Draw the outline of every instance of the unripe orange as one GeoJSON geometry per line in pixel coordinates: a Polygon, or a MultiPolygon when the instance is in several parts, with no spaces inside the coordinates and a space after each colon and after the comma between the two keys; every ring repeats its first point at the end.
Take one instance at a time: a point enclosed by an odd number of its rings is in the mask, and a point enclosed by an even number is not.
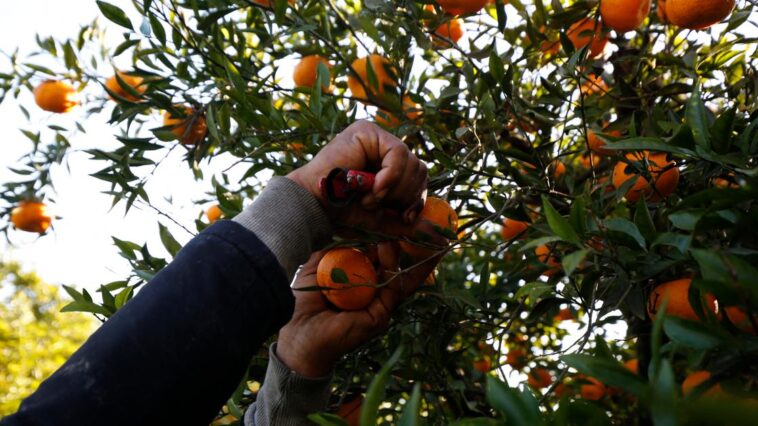
{"type": "Polygon", "coordinates": [[[78,103],[76,96],[76,90],[68,83],[63,81],[47,80],[38,85],[34,91],[35,102],[43,110],[56,113],[66,113],[73,109],[78,103]]]}
{"type": "Polygon", "coordinates": [[[53,218],[48,209],[47,205],[41,202],[35,201],[23,201],[11,211],[11,221],[15,228],[23,231],[44,234],[51,224],[53,218]]]}

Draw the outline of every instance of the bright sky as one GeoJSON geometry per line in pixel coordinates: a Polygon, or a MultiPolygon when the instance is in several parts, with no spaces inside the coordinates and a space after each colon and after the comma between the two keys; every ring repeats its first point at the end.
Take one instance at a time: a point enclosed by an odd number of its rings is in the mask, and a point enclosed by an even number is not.
{"type": "MultiPolygon", "coordinates": [[[[125,218],[122,206],[110,211],[110,197],[100,193],[108,186],[87,175],[104,166],[90,161],[82,150],[97,147],[112,149],[118,146],[113,135],[116,131],[105,123],[110,112],[107,108],[104,113],[86,122],[88,134],[78,134],[70,140],[75,151],[67,157],[68,171],[61,167],[56,168],[53,175],[57,190],[53,212],[63,218],[54,222],[54,231],[38,239],[34,235],[18,231],[11,231],[12,246],[0,238],[0,252],[4,258],[17,260],[35,269],[46,281],[94,289],[101,284],[126,277],[131,269],[119,256],[111,240],[111,235],[139,243],[147,242],[154,255],[165,254],[157,236],[157,216],[154,212],[133,210],[125,218]]],[[[0,18],[0,52],[8,53],[17,48],[26,53],[36,50],[35,34],[65,38],[75,36],[81,25],[91,21],[100,14],[94,0],[71,0],[64,2],[49,0],[29,0],[22,2],[6,2],[0,18]]],[[[182,159],[181,150],[175,150],[166,167],[161,167],[149,185],[148,191],[154,203],[190,229],[194,229],[193,221],[205,207],[196,205],[195,201],[206,198],[205,192],[211,189],[210,182],[195,182],[182,159]],[[173,197],[173,206],[163,199],[173,197]]],[[[19,126],[36,132],[52,122],[72,129],[75,118],[82,118],[81,111],[59,116],[42,112],[35,107],[30,93],[23,91],[20,101],[32,114],[31,123],[27,124],[14,99],[7,99],[0,107],[0,143],[4,147],[0,156],[0,180],[17,179],[6,170],[33,146],[19,131],[19,126]]],[[[190,238],[188,234],[164,220],[179,241],[184,242],[190,238]]],[[[100,19],[117,43],[121,38],[120,30],[100,19]]],[[[133,10],[130,0],[111,0],[128,11],[133,10]]],[[[0,58],[0,69],[7,70],[8,61],[0,58]]]]}

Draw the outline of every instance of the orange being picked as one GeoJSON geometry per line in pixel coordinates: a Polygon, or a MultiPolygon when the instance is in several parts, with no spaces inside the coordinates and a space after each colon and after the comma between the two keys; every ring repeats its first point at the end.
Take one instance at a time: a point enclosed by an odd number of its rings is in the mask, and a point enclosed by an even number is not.
{"type": "Polygon", "coordinates": [[[543,276],[550,277],[560,270],[560,264],[555,258],[554,254],[551,254],[551,249],[546,245],[542,245],[535,248],[535,253],[539,261],[551,267],[542,273],[543,276]]]}
{"type": "Polygon", "coordinates": [[[78,103],[76,96],[76,91],[73,86],[66,82],[54,80],[47,80],[38,85],[33,92],[36,104],[43,110],[56,113],[66,113],[73,109],[78,103]]]}
{"type": "Polygon", "coordinates": [[[373,54],[366,57],[356,59],[351,65],[352,72],[348,75],[348,79],[347,83],[353,97],[357,98],[363,101],[370,100],[365,90],[367,89],[372,97],[383,97],[387,86],[392,88],[397,87],[396,74],[389,61],[385,58],[377,54],[373,54]],[[376,79],[377,87],[373,87],[370,82],[368,76],[368,69],[369,63],[376,79]]]}
{"type": "Polygon", "coordinates": [[[23,231],[44,234],[51,224],[53,218],[46,204],[38,201],[21,201],[11,212],[11,222],[15,228],[23,231]]]}
{"type": "MultiPolygon", "coordinates": [[[[595,132],[591,130],[588,130],[587,135],[587,140],[590,150],[598,154],[605,155],[612,155],[613,151],[605,149],[604,150],[605,142],[599,138],[595,132]]],[[[602,133],[609,136],[620,137],[621,135],[621,130],[611,130],[606,132],[602,133]]]]}
{"type": "MultiPolygon", "coordinates": [[[[119,97],[127,100],[131,102],[137,102],[140,98],[132,94],[122,87],[115,74],[106,81],[105,86],[111,93],[113,93],[119,97]]],[[[130,87],[140,95],[141,95],[145,92],[147,88],[142,77],[127,74],[117,70],[118,79],[119,77],[126,85],[130,87]]],[[[110,98],[115,101],[119,101],[120,99],[112,97],[109,93],[110,98]]]]}
{"type": "MultiPolygon", "coordinates": [[[[654,320],[664,300],[669,300],[664,314],[694,321],[701,321],[689,301],[689,290],[691,283],[691,278],[683,278],[677,280],[666,282],[655,287],[649,295],[647,303],[647,311],[650,318],[654,320]]],[[[706,295],[705,299],[709,310],[715,313],[716,309],[715,298],[711,295],[706,295]]]]}
{"type": "Polygon", "coordinates": [[[535,368],[530,371],[528,375],[528,385],[534,389],[542,389],[547,387],[551,385],[553,381],[551,374],[544,368],[535,368]]]}
{"type": "Polygon", "coordinates": [[[628,191],[625,196],[629,202],[636,202],[641,196],[653,201],[658,201],[671,195],[675,190],[679,180],[679,171],[674,162],[667,159],[667,154],[663,152],[644,151],[640,153],[629,153],[625,155],[629,161],[647,165],[647,169],[653,180],[652,184],[643,176],[637,174],[634,167],[624,162],[618,162],[613,170],[612,179],[614,187],[618,189],[627,181],[637,176],[635,183],[628,191]]]}
{"type": "Polygon", "coordinates": [[[321,260],[317,268],[317,284],[323,288],[322,292],[331,303],[342,310],[359,310],[364,308],[372,302],[376,293],[377,275],[373,265],[367,255],[355,248],[342,248],[331,249],[321,260]]]}
{"type": "Polygon", "coordinates": [[[439,37],[434,39],[435,46],[442,48],[450,47],[448,40],[452,41],[453,43],[457,43],[461,39],[464,34],[462,26],[462,20],[457,18],[448,21],[442,24],[435,30],[434,34],[439,37]]]}
{"type": "Polygon", "coordinates": [[[207,209],[205,213],[206,217],[207,218],[209,223],[212,224],[218,220],[219,219],[223,217],[223,212],[218,204],[214,204],[207,209]]]}
{"type": "MultiPolygon", "coordinates": [[[[418,216],[418,220],[425,220],[432,223],[436,232],[445,237],[451,239],[455,239],[458,226],[458,219],[457,214],[447,201],[434,197],[428,197],[423,209],[418,216]]],[[[437,249],[420,244],[404,241],[399,241],[400,249],[415,259],[424,259],[433,256],[439,252],[441,248],[437,249]]],[[[408,236],[419,240],[423,240],[424,236],[408,236]]]]}
{"type": "Polygon", "coordinates": [[[519,236],[528,229],[529,223],[527,222],[506,218],[503,222],[501,233],[502,236],[505,241],[510,241],[519,236]]]}
{"type": "Polygon", "coordinates": [[[600,5],[600,12],[604,25],[620,33],[634,30],[640,26],[649,13],[651,5],[651,0],[603,0],[600,5]]]}
{"type": "Polygon", "coordinates": [[[359,395],[352,398],[345,402],[340,406],[335,414],[342,418],[346,422],[348,426],[358,426],[360,421],[360,412],[362,404],[364,399],[362,395],[359,395]]]}
{"type": "Polygon", "coordinates": [[[526,366],[527,361],[526,354],[524,350],[519,348],[513,348],[508,351],[506,358],[506,364],[510,365],[514,370],[520,370],[526,366]]]}
{"type": "MultiPolygon", "coordinates": [[[[711,378],[711,372],[704,370],[699,370],[688,375],[682,383],[682,392],[685,396],[689,394],[697,387],[706,381],[711,378]]],[[[703,393],[703,396],[712,396],[719,393],[721,390],[720,384],[716,384],[703,393]]]]}
{"type": "Polygon", "coordinates": [[[184,117],[175,116],[167,110],[164,115],[164,119],[163,123],[164,127],[169,127],[170,131],[174,134],[181,144],[188,145],[195,145],[205,138],[207,131],[207,126],[204,114],[199,114],[192,108],[188,106],[179,106],[178,108],[184,112],[184,117]]]}
{"type": "Polygon", "coordinates": [[[599,22],[595,22],[594,18],[586,17],[576,22],[569,27],[566,34],[576,49],[580,49],[590,44],[589,57],[594,58],[602,54],[609,39],[607,34],[604,34],[602,26],[599,22]]]}
{"type": "Polygon", "coordinates": [[[452,15],[462,15],[476,13],[486,6],[489,0],[435,0],[442,8],[446,12],[452,15]]]}
{"type": "MultiPolygon", "coordinates": [[[[667,20],[671,23],[680,27],[694,30],[705,29],[725,19],[731,12],[735,5],[735,0],[665,0],[665,5],[662,12],[667,20]]],[[[661,8],[660,2],[658,7],[661,8]]]]}
{"type": "MultiPolygon", "coordinates": [[[[403,113],[408,122],[415,122],[420,118],[422,110],[421,105],[413,101],[409,95],[404,96],[402,105],[403,113]]],[[[383,109],[378,109],[375,119],[376,123],[390,129],[396,128],[403,124],[403,121],[395,115],[383,109]]]]}
{"type": "MultiPolygon", "coordinates": [[[[319,63],[323,63],[329,70],[331,66],[325,58],[319,55],[309,55],[304,57],[303,57],[295,67],[293,73],[293,81],[297,87],[311,88],[316,84],[318,76],[317,72],[319,63]]],[[[327,91],[330,85],[323,85],[322,90],[327,91]]],[[[329,77],[331,83],[331,74],[329,77]]]]}
{"type": "Polygon", "coordinates": [[[594,401],[597,401],[601,399],[605,396],[607,390],[605,385],[598,380],[592,377],[583,377],[582,379],[588,382],[580,386],[580,394],[583,399],[594,401]]]}

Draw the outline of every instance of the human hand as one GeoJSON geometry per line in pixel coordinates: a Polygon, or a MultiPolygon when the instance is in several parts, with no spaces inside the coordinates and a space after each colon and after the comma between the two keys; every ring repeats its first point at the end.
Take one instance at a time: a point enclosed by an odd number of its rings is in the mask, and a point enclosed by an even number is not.
{"type": "Polygon", "coordinates": [[[318,264],[326,251],[314,253],[306,264],[302,266],[294,282],[296,302],[294,313],[289,323],[280,330],[277,346],[277,357],[292,370],[305,377],[322,377],[329,373],[340,356],[350,351],[385,331],[389,324],[390,315],[403,299],[421,286],[426,278],[433,272],[440,258],[435,257],[400,273],[397,262],[398,251],[393,242],[379,243],[377,251],[381,267],[379,275],[385,285],[379,288],[373,302],[363,310],[351,311],[337,311],[330,307],[325,296],[319,291],[300,291],[296,289],[317,286],[316,273],[318,264]]]}
{"type": "Polygon", "coordinates": [[[328,144],[306,165],[290,173],[287,177],[306,189],[316,197],[333,220],[341,224],[369,230],[393,231],[398,234],[416,219],[417,214],[423,207],[423,198],[427,183],[427,170],[425,165],[411,153],[407,146],[396,137],[370,122],[360,121],[351,125],[338,135],[328,144]],[[367,193],[346,207],[334,208],[325,200],[318,184],[319,180],[335,168],[343,168],[365,171],[376,172],[376,178],[371,192],[367,193]]]}

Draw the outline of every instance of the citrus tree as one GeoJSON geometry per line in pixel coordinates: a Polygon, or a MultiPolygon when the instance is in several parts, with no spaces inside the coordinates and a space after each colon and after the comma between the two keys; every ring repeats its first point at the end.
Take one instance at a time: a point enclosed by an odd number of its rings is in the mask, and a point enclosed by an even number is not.
{"type": "MultiPolygon", "coordinates": [[[[68,40],[39,39],[40,52],[14,54],[0,82],[3,98],[34,90],[37,107],[58,114],[81,111],[67,123],[24,132],[35,148],[15,170],[20,178],[1,187],[5,212],[17,229],[45,233],[51,220],[40,204],[54,192],[49,170],[62,162],[93,116],[110,121],[118,148],[87,150],[102,169],[92,177],[108,183],[114,203],[128,210],[136,203],[151,205],[150,179],[172,150],[180,150],[198,179],[212,175],[215,205],[193,225],[198,232],[218,217],[233,217],[273,174],[284,174],[303,164],[339,131],[360,118],[373,120],[401,138],[430,168],[429,192],[452,205],[458,218],[439,225],[452,240],[435,275],[398,310],[388,333],[345,357],[337,367],[333,407],[340,415],[324,413],[311,416],[319,424],[375,423],[486,424],[723,424],[750,418],[758,375],[757,270],[756,160],[758,135],[755,20],[752,1],[714,0],[620,0],[582,1],[390,0],[136,0],[118,5],[97,1],[103,16],[123,32],[119,45],[104,43],[101,19],[68,40]],[[131,66],[113,69],[116,60],[131,66]]],[[[74,307],[107,318],[167,263],[139,243],[113,239],[134,270],[130,276],[102,287],[100,300],[73,291],[74,307]]],[[[232,423],[252,400],[266,367],[263,354],[220,414],[219,424],[232,423]]],[[[172,256],[181,246],[164,225],[159,226],[161,239],[172,256]]],[[[363,232],[354,238],[367,247],[388,237],[363,232]]],[[[419,258],[407,249],[404,266],[419,258]]]]}
{"type": "Polygon", "coordinates": [[[23,399],[34,391],[44,379],[51,375],[86,339],[95,328],[95,322],[90,316],[80,313],[62,313],[61,310],[70,302],[61,295],[58,286],[43,282],[35,273],[23,271],[18,263],[0,261],[0,344],[0,391],[4,396],[0,404],[0,417],[14,413],[23,399]]]}

